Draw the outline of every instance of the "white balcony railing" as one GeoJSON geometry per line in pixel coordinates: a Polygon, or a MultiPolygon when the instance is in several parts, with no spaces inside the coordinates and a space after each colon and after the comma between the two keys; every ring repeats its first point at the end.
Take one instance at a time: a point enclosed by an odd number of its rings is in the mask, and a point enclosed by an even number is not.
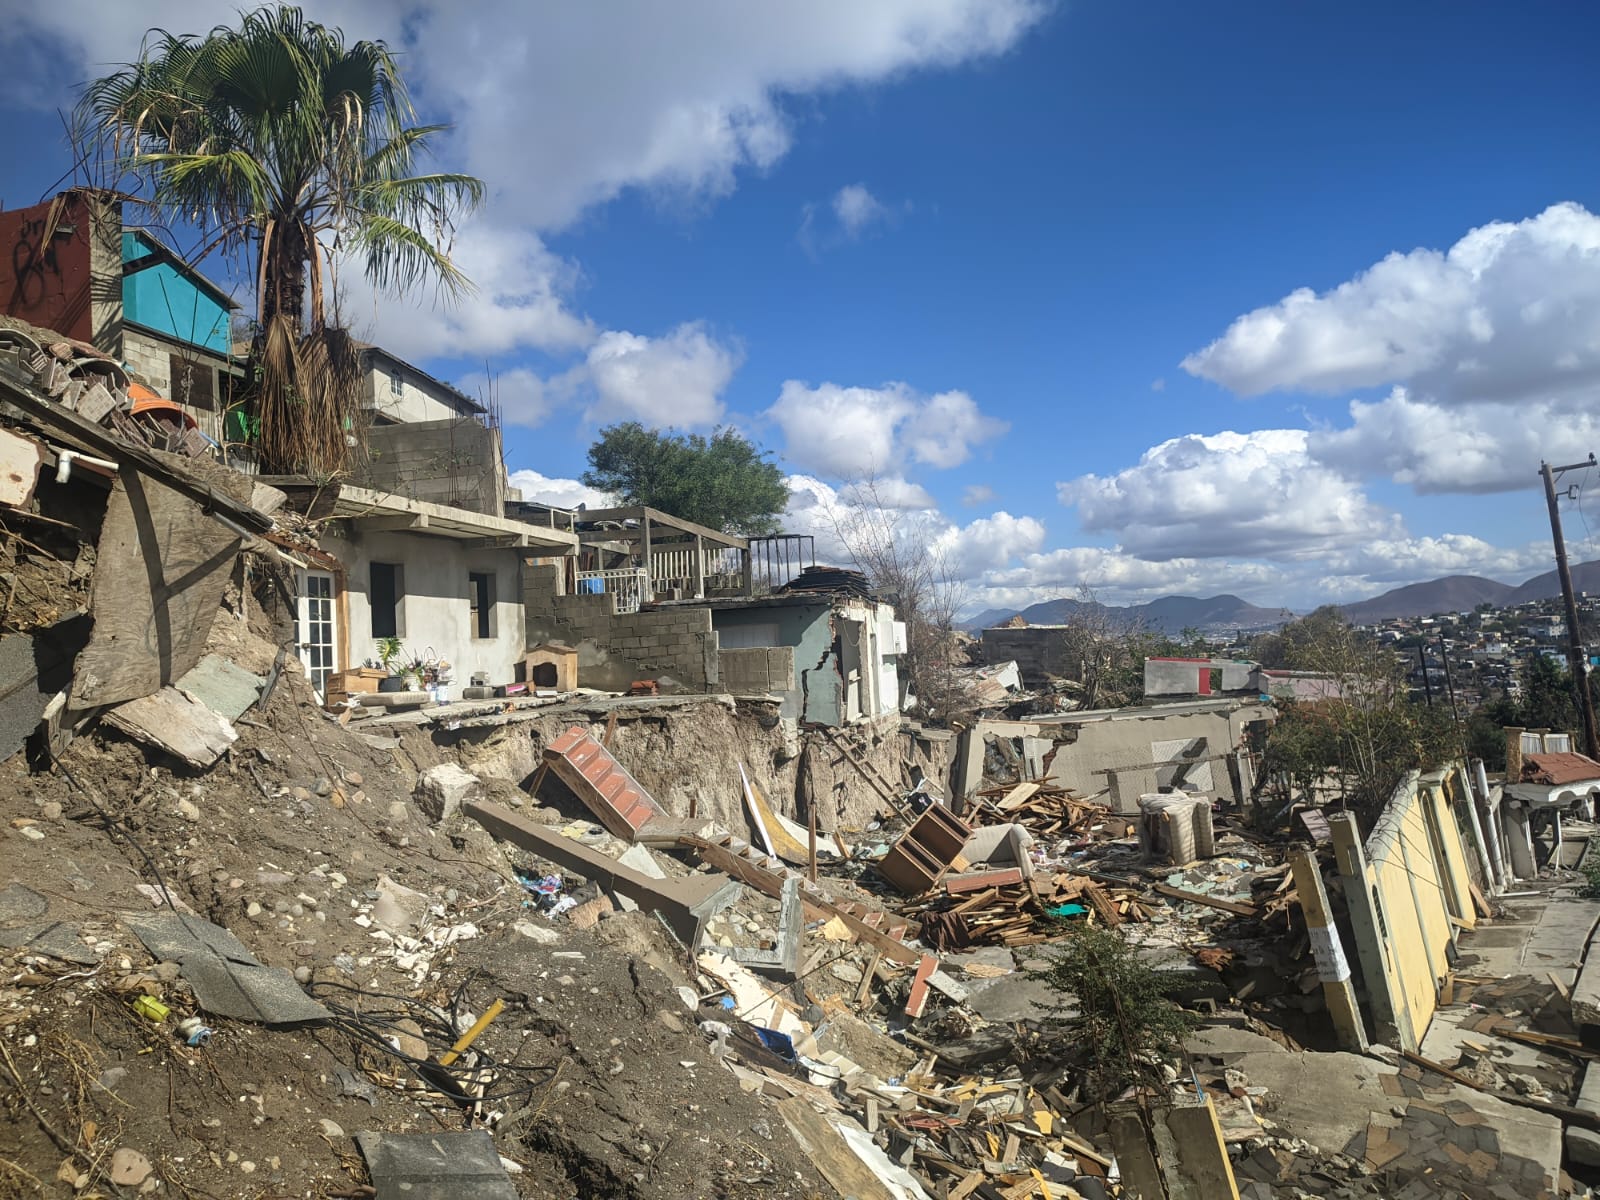
{"type": "Polygon", "coordinates": [[[577,571],[577,593],[582,594],[610,594],[613,598],[613,611],[618,614],[637,613],[644,601],[652,599],[648,573],[642,568],[626,568],[611,570],[577,571]]]}

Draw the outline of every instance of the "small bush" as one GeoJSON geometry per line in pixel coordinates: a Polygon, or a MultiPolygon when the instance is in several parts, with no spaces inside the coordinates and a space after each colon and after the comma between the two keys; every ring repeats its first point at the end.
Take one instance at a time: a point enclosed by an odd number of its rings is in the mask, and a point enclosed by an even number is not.
{"type": "Polygon", "coordinates": [[[1085,925],[1045,951],[1047,965],[1030,971],[1030,975],[1048,982],[1063,998],[1050,1006],[1052,1027],[1067,1038],[1071,1056],[1080,1059],[1085,1070],[1084,1091],[1086,1098],[1110,1099],[1132,1084],[1147,1083],[1162,1087],[1162,1063],[1180,1051],[1184,1037],[1198,1025],[1198,1019],[1170,999],[1181,983],[1178,973],[1151,967],[1115,932],[1085,925]]]}
{"type": "Polygon", "coordinates": [[[1579,895],[1584,898],[1600,898],[1600,857],[1586,852],[1583,862],[1580,869],[1585,878],[1585,882],[1580,886],[1579,895]]]}

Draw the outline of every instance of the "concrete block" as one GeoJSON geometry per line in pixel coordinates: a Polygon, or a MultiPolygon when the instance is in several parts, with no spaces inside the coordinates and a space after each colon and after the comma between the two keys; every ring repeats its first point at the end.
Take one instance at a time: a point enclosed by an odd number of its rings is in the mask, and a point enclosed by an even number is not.
{"type": "Polygon", "coordinates": [[[1567,1127],[1565,1133],[1566,1152],[1574,1164],[1591,1168],[1600,1167],[1600,1133],[1573,1125],[1567,1127]]]}
{"type": "Polygon", "coordinates": [[[483,787],[478,777],[454,764],[446,763],[430,768],[421,775],[412,795],[421,810],[434,822],[442,821],[458,813],[464,802],[482,797],[483,787]]]}

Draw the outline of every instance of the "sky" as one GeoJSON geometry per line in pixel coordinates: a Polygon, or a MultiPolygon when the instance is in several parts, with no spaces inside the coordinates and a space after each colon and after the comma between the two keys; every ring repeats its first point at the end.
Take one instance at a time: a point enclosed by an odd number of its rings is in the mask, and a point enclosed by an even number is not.
{"type": "MultiPolygon", "coordinates": [[[[357,332],[499,406],[513,481],[529,498],[567,504],[600,500],[578,481],[596,431],[619,419],[701,433],[729,424],[773,453],[790,480],[789,531],[817,533],[821,555],[838,556],[837,529],[863,501],[884,506],[962,582],[968,609],[1020,606],[1089,588],[1106,603],[1231,592],[1263,606],[1308,609],[1451,573],[1519,581],[1553,566],[1539,462],[1578,463],[1600,448],[1600,189],[1596,173],[1599,11],[1588,5],[1416,1],[1407,5],[1085,0],[674,0],[587,4],[312,0],[310,15],[397,49],[420,109],[452,127],[436,141],[439,164],[483,178],[488,202],[460,226],[451,249],[477,291],[450,310],[432,296],[376,297],[354,269],[342,274],[344,317],[357,332]]],[[[233,5],[78,0],[17,10],[0,27],[10,71],[0,83],[0,204],[14,208],[48,195],[72,169],[60,118],[84,80],[134,56],[147,26],[196,33],[231,18],[233,5]]],[[[1562,507],[1574,560],[1600,558],[1596,471],[1572,472],[1562,507]]]]}

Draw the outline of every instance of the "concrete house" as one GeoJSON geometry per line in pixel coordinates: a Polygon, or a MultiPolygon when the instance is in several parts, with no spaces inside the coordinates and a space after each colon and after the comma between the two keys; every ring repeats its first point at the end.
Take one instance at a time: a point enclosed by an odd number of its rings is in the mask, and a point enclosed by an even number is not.
{"type": "MultiPolygon", "coordinates": [[[[585,685],[621,690],[635,680],[654,679],[664,690],[778,696],[782,718],[833,726],[857,724],[899,714],[901,695],[898,660],[906,648],[906,631],[890,605],[865,594],[864,588],[833,589],[832,572],[805,572],[776,593],[749,595],[748,542],[702,529],[692,535],[700,540],[687,573],[651,539],[649,565],[611,569],[630,573],[627,580],[602,579],[590,586],[593,573],[551,561],[524,569],[527,643],[555,643],[574,648],[585,685]],[[745,564],[734,571],[732,556],[721,560],[729,569],[718,572],[706,556],[738,550],[745,564]]],[[[651,530],[673,524],[687,526],[666,514],[652,513],[651,530]]]]}
{"type": "Polygon", "coordinates": [[[230,353],[230,325],[236,305],[229,296],[147,230],[124,226],[122,205],[110,193],[74,188],[32,207],[0,212],[0,311],[91,345],[122,363],[135,379],[178,406],[213,443],[228,443],[248,461],[243,426],[228,427],[227,408],[243,366],[230,353]]]}
{"type": "Polygon", "coordinates": [[[319,487],[278,477],[275,482],[308,517],[327,521],[316,556],[299,572],[300,655],[319,693],[325,690],[330,676],[377,658],[379,638],[400,637],[408,658],[414,655],[443,665],[448,697],[460,698],[460,688],[478,679],[491,685],[519,682],[527,642],[523,612],[524,560],[560,559],[576,550],[576,536],[561,530],[542,529],[501,517],[347,484],[319,487]]]}

